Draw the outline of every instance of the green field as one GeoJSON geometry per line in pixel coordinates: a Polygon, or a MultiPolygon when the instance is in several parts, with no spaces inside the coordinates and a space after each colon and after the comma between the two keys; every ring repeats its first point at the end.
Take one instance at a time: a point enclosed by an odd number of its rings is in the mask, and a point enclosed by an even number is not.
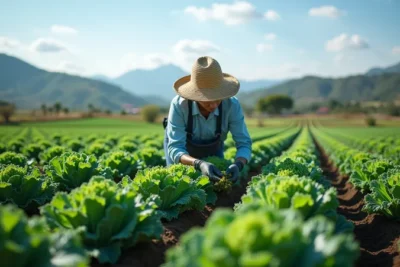
{"type": "MultiPolygon", "coordinates": [[[[137,263],[144,266],[183,267],[192,266],[267,266],[271,261],[276,266],[295,266],[299,261],[305,266],[364,266],[372,261],[383,267],[395,265],[395,257],[400,257],[398,243],[400,239],[400,128],[395,120],[379,120],[378,127],[366,127],[362,119],[314,118],[265,118],[264,127],[257,127],[257,119],[246,120],[253,143],[251,161],[240,171],[238,181],[231,181],[227,173],[216,182],[192,167],[178,164],[166,168],[163,146],[163,129],[161,123],[153,124],[131,120],[103,118],[24,123],[17,126],[0,126],[0,234],[0,244],[9,244],[0,248],[0,255],[6,255],[9,266],[28,266],[16,264],[21,261],[33,266],[110,266],[127,267],[137,263]]],[[[224,147],[225,159],[214,157],[205,159],[224,172],[234,162],[236,151],[234,140],[229,135],[224,147]]]]}

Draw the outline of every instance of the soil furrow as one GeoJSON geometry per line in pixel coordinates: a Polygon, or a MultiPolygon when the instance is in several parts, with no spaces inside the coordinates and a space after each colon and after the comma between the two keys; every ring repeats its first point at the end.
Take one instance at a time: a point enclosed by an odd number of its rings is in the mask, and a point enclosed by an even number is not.
{"type": "Polygon", "coordinates": [[[337,190],[338,194],[338,198],[340,205],[337,210],[339,214],[341,214],[354,224],[355,239],[360,243],[360,256],[355,266],[378,266],[382,267],[389,266],[400,266],[400,258],[397,244],[400,239],[400,224],[381,215],[375,214],[369,214],[361,210],[364,205],[364,195],[352,185],[348,180],[348,176],[341,175],[338,170],[330,160],[328,156],[316,142],[320,155],[321,165],[325,176],[337,190]]]}

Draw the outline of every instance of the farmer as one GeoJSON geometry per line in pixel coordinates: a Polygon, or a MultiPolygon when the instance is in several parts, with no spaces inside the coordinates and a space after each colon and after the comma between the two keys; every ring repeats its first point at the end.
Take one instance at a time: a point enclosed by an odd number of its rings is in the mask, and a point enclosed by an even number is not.
{"type": "Polygon", "coordinates": [[[234,182],[238,179],[240,172],[250,159],[252,142],[247,129],[241,107],[236,97],[240,86],[239,81],[231,75],[223,73],[219,64],[215,59],[205,56],[197,59],[194,63],[192,69],[192,74],[178,79],[174,84],[174,89],[178,95],[174,97],[171,103],[168,118],[164,119],[165,136],[164,143],[164,148],[167,166],[176,163],[180,163],[193,166],[203,174],[207,176],[214,182],[219,180],[222,176],[221,170],[211,163],[201,160],[209,156],[217,156],[223,158],[224,141],[226,140],[228,132],[231,132],[237,151],[234,163],[225,170],[228,177],[234,182]]]}

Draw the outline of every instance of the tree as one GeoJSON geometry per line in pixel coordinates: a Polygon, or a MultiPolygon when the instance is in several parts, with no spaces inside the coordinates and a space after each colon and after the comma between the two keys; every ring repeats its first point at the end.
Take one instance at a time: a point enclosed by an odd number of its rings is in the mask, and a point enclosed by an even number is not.
{"type": "Polygon", "coordinates": [[[94,109],[95,109],[93,104],[89,103],[88,105],[88,109],[90,113],[92,113],[94,109]]]}
{"type": "Polygon", "coordinates": [[[146,105],[148,106],[144,106],[141,110],[141,113],[144,120],[151,123],[155,122],[157,118],[160,113],[160,107],[156,105],[146,105]]]}
{"type": "Polygon", "coordinates": [[[64,113],[67,114],[69,113],[69,108],[68,107],[64,107],[63,110],[64,113]]]}
{"type": "Polygon", "coordinates": [[[42,112],[45,117],[46,115],[48,110],[47,109],[47,108],[46,104],[42,104],[41,107],[42,112]]]}
{"type": "Polygon", "coordinates": [[[258,111],[263,112],[267,112],[271,114],[279,114],[281,113],[283,109],[291,109],[293,106],[293,99],[286,95],[280,95],[276,94],[278,95],[271,95],[264,98],[259,99],[256,107],[258,111]]]}
{"type": "Polygon", "coordinates": [[[105,112],[107,115],[111,115],[112,113],[113,112],[109,109],[105,110],[105,112]]]}
{"type": "Polygon", "coordinates": [[[6,102],[4,101],[0,101],[0,113],[3,118],[5,123],[9,123],[10,121],[10,117],[14,114],[15,110],[16,109],[15,104],[6,102]]]}
{"type": "Polygon", "coordinates": [[[62,104],[60,102],[56,102],[53,107],[56,114],[58,115],[62,109],[62,104]]]}

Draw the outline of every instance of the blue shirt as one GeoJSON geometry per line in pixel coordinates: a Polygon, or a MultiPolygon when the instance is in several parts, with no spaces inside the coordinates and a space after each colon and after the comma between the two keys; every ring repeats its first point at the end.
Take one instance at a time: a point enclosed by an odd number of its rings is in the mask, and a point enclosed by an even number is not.
{"type": "MultiPolygon", "coordinates": [[[[226,140],[228,132],[232,132],[231,133],[237,149],[236,158],[242,157],[249,161],[251,156],[251,150],[252,142],[245,123],[243,113],[239,102],[236,97],[231,97],[222,101],[222,110],[223,116],[222,120],[221,135],[222,141],[226,140]]],[[[168,119],[168,125],[166,129],[169,141],[167,146],[169,156],[175,163],[179,163],[181,156],[188,153],[186,149],[186,128],[188,116],[188,100],[178,95],[172,101],[170,107],[168,119]]],[[[216,124],[217,116],[219,116],[219,111],[217,107],[206,119],[200,112],[196,102],[193,101],[192,111],[193,121],[193,141],[206,140],[210,140],[215,138],[216,124]]]]}

